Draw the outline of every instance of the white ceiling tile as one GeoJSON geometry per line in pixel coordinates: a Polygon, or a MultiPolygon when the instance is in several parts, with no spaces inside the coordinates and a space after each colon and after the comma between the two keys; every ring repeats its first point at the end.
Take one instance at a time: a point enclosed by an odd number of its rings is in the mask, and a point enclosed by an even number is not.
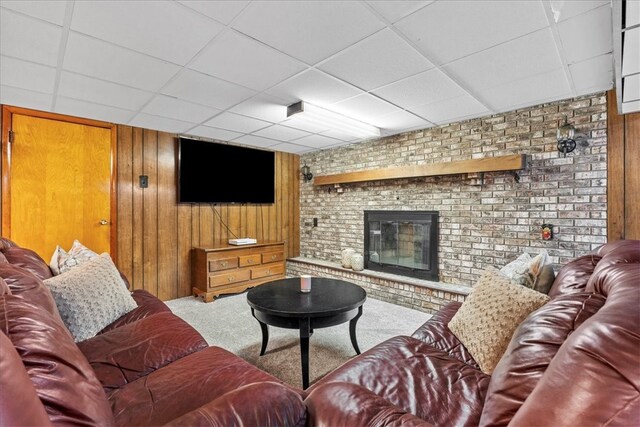
{"type": "Polygon", "coordinates": [[[288,103],[276,97],[264,94],[259,94],[233,107],[229,111],[243,115],[274,123],[278,123],[286,119],[286,112],[288,103]]]}
{"type": "Polygon", "coordinates": [[[637,27],[626,31],[623,35],[623,48],[622,71],[622,76],[628,76],[634,74],[640,73],[640,27],[637,27]]]}
{"type": "Polygon", "coordinates": [[[455,61],[445,66],[443,70],[469,87],[474,88],[482,88],[495,86],[526,77],[538,74],[559,68],[562,64],[556,48],[553,36],[550,29],[547,28],[530,34],[455,61]]]}
{"type": "Polygon", "coordinates": [[[402,108],[408,109],[414,106],[430,103],[463,95],[465,92],[452,80],[442,72],[436,69],[433,69],[373,91],[372,92],[380,97],[389,101],[402,108]]]}
{"type": "Polygon", "coordinates": [[[215,127],[229,130],[242,133],[250,133],[269,126],[271,125],[271,123],[256,119],[227,112],[225,112],[204,123],[206,126],[215,127]]]}
{"type": "Polygon", "coordinates": [[[310,152],[315,150],[309,147],[298,145],[294,143],[279,143],[268,148],[276,151],[285,152],[296,154],[300,154],[310,152]]]}
{"type": "Polygon", "coordinates": [[[142,112],[157,116],[166,117],[193,123],[200,123],[221,112],[221,110],[206,106],[192,103],[178,99],[162,95],[157,95],[143,108],[142,112]]]}
{"type": "Polygon", "coordinates": [[[349,48],[323,63],[319,68],[331,74],[365,90],[371,90],[434,67],[431,63],[390,29],[384,29],[354,46],[349,48]]]}
{"type": "Polygon", "coordinates": [[[363,94],[335,104],[330,107],[330,110],[351,118],[367,123],[372,124],[375,117],[391,114],[402,110],[395,106],[370,94],[363,94]]]}
{"type": "Polygon", "coordinates": [[[377,117],[373,120],[373,124],[387,131],[402,131],[412,129],[410,130],[432,127],[433,124],[409,112],[402,110],[389,115],[377,117]]]}
{"type": "Polygon", "coordinates": [[[0,4],[1,7],[9,9],[43,20],[59,25],[63,25],[67,3],[66,1],[54,0],[3,0],[0,4]]]}
{"type": "Polygon", "coordinates": [[[46,94],[28,90],[2,85],[0,85],[0,104],[16,106],[46,111],[50,111],[52,100],[52,94],[46,94]]]}
{"type": "Polygon", "coordinates": [[[58,90],[59,95],[75,99],[131,110],[138,110],[152,97],[151,93],[96,79],[68,72],[62,72],[58,90]]]}
{"type": "Polygon", "coordinates": [[[408,1],[389,0],[385,1],[366,1],[371,6],[386,19],[390,22],[393,23],[410,14],[433,2],[434,1],[408,1]]]}
{"type": "Polygon", "coordinates": [[[281,141],[261,137],[253,135],[245,135],[232,140],[235,142],[251,146],[260,147],[271,147],[277,144],[283,142],[281,141]]]}
{"type": "Polygon", "coordinates": [[[128,122],[135,114],[136,112],[103,105],[62,97],[58,97],[56,101],[55,112],[63,114],[115,123],[124,124],[128,122]]]}
{"type": "Polygon", "coordinates": [[[341,81],[314,69],[310,69],[300,74],[289,79],[267,91],[268,94],[282,99],[286,101],[290,104],[302,100],[320,106],[326,106],[354,96],[363,92],[341,81]]]}
{"type": "Polygon", "coordinates": [[[294,143],[309,147],[316,148],[323,148],[328,147],[334,145],[343,143],[344,141],[339,140],[332,138],[320,135],[311,135],[306,137],[295,140],[294,143]]]}
{"type": "Polygon", "coordinates": [[[223,129],[214,128],[206,126],[199,126],[190,130],[188,134],[224,141],[230,141],[243,135],[240,133],[233,132],[223,129]]]}
{"type": "Polygon", "coordinates": [[[67,70],[113,82],[151,91],[157,91],[173,76],[180,70],[178,66],[149,56],[74,32],[70,32],[67,43],[63,68],[67,70]],[[149,70],[154,70],[150,74],[149,70]]]}
{"type": "Polygon", "coordinates": [[[466,1],[438,1],[397,22],[396,27],[419,47],[433,61],[439,64],[443,64],[540,29],[546,27],[548,23],[541,1],[490,1],[468,0],[466,1]]]}
{"type": "Polygon", "coordinates": [[[146,129],[175,133],[183,133],[194,127],[194,124],[182,121],[161,117],[151,115],[143,113],[138,113],[133,119],[129,121],[129,125],[146,129]]]}
{"type": "Polygon", "coordinates": [[[254,135],[265,137],[282,141],[289,141],[303,137],[309,135],[309,133],[296,129],[285,126],[279,125],[274,125],[255,132],[254,131],[254,135]]]}
{"type": "Polygon", "coordinates": [[[640,1],[632,1],[628,0],[626,3],[625,24],[625,28],[629,28],[635,25],[640,25],[640,1]]]}
{"type": "Polygon", "coordinates": [[[220,36],[211,44],[188,66],[195,70],[260,91],[264,90],[301,71],[305,68],[303,64],[271,48],[237,32],[229,30],[220,36]]]}
{"type": "Polygon", "coordinates": [[[624,79],[623,102],[629,102],[637,100],[640,100],[640,74],[634,74],[636,75],[625,77],[624,79]]]}
{"type": "Polygon", "coordinates": [[[0,81],[2,85],[10,86],[44,93],[53,93],[56,73],[56,68],[3,56],[0,56],[0,81]]]}
{"type": "Polygon", "coordinates": [[[576,89],[579,93],[590,93],[595,91],[608,89],[612,87],[614,79],[614,67],[612,54],[606,54],[577,63],[569,66],[569,70],[576,89]]]}
{"type": "Polygon", "coordinates": [[[640,111],[640,100],[635,100],[637,101],[624,102],[622,103],[621,114],[633,113],[636,112],[640,111]]]}
{"type": "Polygon", "coordinates": [[[255,91],[191,70],[184,70],[161,91],[162,93],[186,100],[222,109],[228,108],[254,95],[255,91]]]}
{"type": "Polygon", "coordinates": [[[550,6],[553,13],[555,22],[565,21],[566,20],[606,4],[610,5],[612,0],[572,0],[568,1],[564,0],[550,0],[550,6]]]}
{"type": "Polygon", "coordinates": [[[17,14],[6,9],[2,9],[0,15],[0,53],[4,55],[53,66],[57,65],[59,46],[62,35],[62,31],[61,27],[17,14]]]}
{"type": "Polygon", "coordinates": [[[277,49],[309,64],[314,64],[338,52],[384,27],[383,23],[367,8],[358,2],[294,1],[271,1],[267,2],[253,2],[244,10],[233,24],[234,28],[277,49]]]}
{"type": "Polygon", "coordinates": [[[534,105],[545,102],[569,98],[571,95],[571,90],[566,79],[564,69],[560,69],[541,74],[512,82],[500,86],[478,90],[478,94],[488,105],[495,112],[501,112],[508,111],[528,105],[534,105]]]}
{"type": "Polygon", "coordinates": [[[148,0],[144,1],[75,1],[74,13],[71,25],[71,29],[178,64],[184,65],[212,39],[217,33],[223,29],[222,25],[190,9],[171,1],[148,0]]]}
{"type": "Polygon", "coordinates": [[[612,52],[612,12],[610,6],[603,6],[565,21],[560,22],[557,26],[567,63],[572,64],[593,57],[612,52]]]}
{"type": "Polygon", "coordinates": [[[490,111],[475,99],[469,95],[464,95],[460,97],[440,101],[430,104],[412,108],[412,112],[421,116],[433,123],[440,124],[450,123],[472,117],[479,117],[490,113],[490,111]]]}
{"type": "Polygon", "coordinates": [[[249,1],[233,0],[218,0],[214,1],[206,0],[186,0],[178,2],[209,17],[227,25],[245,8],[249,1]]]}
{"type": "Polygon", "coordinates": [[[289,118],[279,123],[296,129],[303,130],[309,133],[322,133],[330,130],[327,126],[323,126],[315,123],[312,123],[300,118],[298,115],[294,115],[289,118]]]}

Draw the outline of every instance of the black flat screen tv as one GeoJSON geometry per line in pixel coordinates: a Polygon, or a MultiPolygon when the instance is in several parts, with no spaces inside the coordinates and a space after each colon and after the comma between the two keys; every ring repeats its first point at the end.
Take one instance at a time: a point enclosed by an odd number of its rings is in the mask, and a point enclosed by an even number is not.
{"type": "Polygon", "coordinates": [[[179,141],[178,154],[178,203],[231,203],[270,204],[274,203],[275,185],[275,152],[220,143],[216,143],[181,137],[179,141]]]}

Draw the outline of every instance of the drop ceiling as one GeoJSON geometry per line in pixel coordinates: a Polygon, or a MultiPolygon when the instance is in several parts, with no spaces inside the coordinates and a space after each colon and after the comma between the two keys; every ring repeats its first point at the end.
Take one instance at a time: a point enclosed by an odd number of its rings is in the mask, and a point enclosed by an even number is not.
{"type": "Polygon", "coordinates": [[[349,136],[322,126],[311,126],[286,115],[286,106],[301,100],[377,126],[386,136],[610,89],[614,80],[611,1],[233,1],[0,1],[0,103],[294,153],[301,153],[358,142],[349,136]]]}

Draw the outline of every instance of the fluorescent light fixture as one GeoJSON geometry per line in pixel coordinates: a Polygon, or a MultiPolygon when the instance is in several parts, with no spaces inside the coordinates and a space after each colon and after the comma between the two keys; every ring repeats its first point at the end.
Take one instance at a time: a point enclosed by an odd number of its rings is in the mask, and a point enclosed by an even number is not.
{"type": "Polygon", "coordinates": [[[342,115],[316,106],[302,101],[300,101],[287,107],[287,117],[295,116],[296,118],[311,124],[323,126],[329,129],[336,130],[355,137],[364,138],[380,137],[381,133],[380,129],[374,126],[342,115]]]}

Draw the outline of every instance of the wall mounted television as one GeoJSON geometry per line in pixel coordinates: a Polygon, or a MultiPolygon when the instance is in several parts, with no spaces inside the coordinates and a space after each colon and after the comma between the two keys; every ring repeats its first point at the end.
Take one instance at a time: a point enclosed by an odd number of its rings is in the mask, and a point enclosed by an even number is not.
{"type": "Polygon", "coordinates": [[[227,144],[210,142],[188,138],[180,137],[178,144],[178,203],[207,203],[270,204],[274,203],[275,189],[275,152],[227,144]]]}

